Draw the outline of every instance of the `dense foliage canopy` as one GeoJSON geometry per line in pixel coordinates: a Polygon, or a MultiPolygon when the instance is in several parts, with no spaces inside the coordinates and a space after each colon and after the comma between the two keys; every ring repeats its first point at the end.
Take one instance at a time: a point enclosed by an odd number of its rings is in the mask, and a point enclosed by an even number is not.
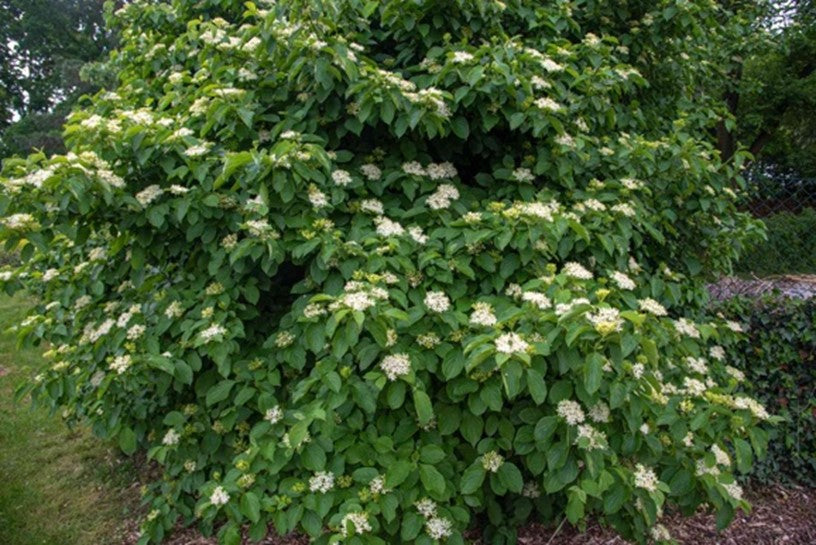
{"type": "Polygon", "coordinates": [[[659,520],[667,501],[690,513],[702,502],[714,506],[723,525],[744,502],[734,475],[765,449],[767,411],[741,392],[742,373],[726,365],[741,324],[719,320],[698,324],[682,316],[702,302],[701,276],[727,268],[756,225],[733,207],[741,178],[719,162],[711,141],[718,98],[702,93],[722,44],[729,40],[728,14],[710,0],[630,1],[611,12],[605,2],[364,1],[350,0],[263,2],[176,1],[132,3],[112,17],[123,41],[111,62],[121,82],[72,115],[67,131],[70,154],[6,161],[0,205],[7,248],[20,247],[24,265],[1,273],[4,288],[37,293],[41,305],[20,328],[28,342],[48,341],[53,364],[26,391],[133,452],[140,447],[161,464],[164,476],[151,487],[143,542],[159,540],[178,519],[218,532],[224,544],[238,543],[241,524],[257,539],[273,524],[277,532],[304,531],[322,543],[463,543],[462,531],[477,524],[490,543],[513,543],[517,526],[532,517],[581,525],[592,514],[638,542],[669,539],[659,520]]]}

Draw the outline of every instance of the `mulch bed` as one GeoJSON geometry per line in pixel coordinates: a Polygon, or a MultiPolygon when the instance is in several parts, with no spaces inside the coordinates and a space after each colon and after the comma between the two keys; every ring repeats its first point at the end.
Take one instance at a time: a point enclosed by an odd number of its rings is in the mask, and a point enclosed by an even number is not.
{"type": "MultiPolygon", "coordinates": [[[[717,532],[714,514],[702,511],[690,517],[668,514],[661,522],[669,528],[673,537],[682,545],[816,545],[816,490],[776,486],[758,489],[747,494],[754,507],[750,514],[739,513],[729,527],[722,532],[717,532]]],[[[603,528],[597,524],[591,524],[583,534],[567,526],[554,535],[554,528],[532,524],[519,531],[519,545],[628,545],[625,541],[615,535],[611,530],[603,528]]],[[[184,529],[176,532],[166,541],[166,545],[216,545],[217,541],[213,538],[205,538],[192,529],[184,529]]],[[[300,535],[286,538],[271,536],[262,541],[260,545],[307,545],[309,540],[300,535]]],[[[134,545],[137,539],[135,530],[131,529],[122,545],[134,545]]],[[[253,543],[245,539],[246,545],[253,543]]]]}

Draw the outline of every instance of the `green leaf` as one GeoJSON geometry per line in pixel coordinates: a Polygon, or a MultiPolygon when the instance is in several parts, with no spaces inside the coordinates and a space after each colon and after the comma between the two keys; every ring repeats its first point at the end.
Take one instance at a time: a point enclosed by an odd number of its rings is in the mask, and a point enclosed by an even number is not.
{"type": "Polygon", "coordinates": [[[386,477],[385,481],[388,488],[393,488],[398,486],[406,480],[414,468],[414,464],[408,461],[400,460],[389,466],[386,472],[386,477]]]}
{"type": "Polygon", "coordinates": [[[547,416],[541,418],[536,425],[534,431],[534,437],[540,450],[542,450],[548,447],[550,438],[551,438],[557,428],[559,421],[557,416],[547,416]]]}
{"type": "Polygon", "coordinates": [[[752,450],[750,444],[746,441],[740,438],[735,438],[733,442],[736,454],[737,465],[740,472],[746,473],[750,470],[752,463],[752,450]]]}
{"type": "Polygon", "coordinates": [[[123,452],[129,455],[133,454],[136,450],[137,446],[137,438],[135,432],[129,427],[124,427],[119,434],[119,446],[123,452]]]}
{"type": "Polygon", "coordinates": [[[469,134],[469,128],[468,123],[466,118],[462,116],[457,116],[454,120],[451,127],[455,135],[462,139],[466,139],[469,134]]]}
{"type": "Polygon", "coordinates": [[[238,526],[234,522],[230,522],[225,526],[223,530],[222,539],[223,545],[241,545],[241,537],[240,532],[238,526]]]}
{"type": "Polygon", "coordinates": [[[425,392],[419,389],[413,389],[413,398],[419,422],[423,426],[428,424],[433,419],[433,410],[430,398],[425,392]]]}
{"type": "Polygon", "coordinates": [[[208,390],[206,397],[206,405],[209,406],[224,400],[228,397],[231,390],[235,383],[233,380],[223,380],[208,390]]]}
{"type": "Polygon", "coordinates": [[[311,441],[304,449],[301,455],[301,461],[306,469],[315,472],[323,470],[326,464],[326,455],[322,448],[317,444],[311,441]]]}
{"type": "Polygon", "coordinates": [[[484,424],[481,418],[466,411],[462,416],[461,432],[463,437],[474,447],[481,438],[484,424]]]}
{"type": "Polygon", "coordinates": [[[573,525],[583,518],[586,497],[585,493],[576,487],[571,487],[568,493],[568,503],[565,511],[567,518],[573,525]]]}
{"type": "Polygon", "coordinates": [[[501,483],[509,490],[516,493],[521,493],[524,484],[521,472],[512,462],[504,462],[500,467],[498,471],[498,476],[501,483]]]}
{"type": "Polygon", "coordinates": [[[547,390],[545,382],[542,374],[533,368],[528,368],[526,377],[528,390],[534,402],[538,405],[542,404],[546,400],[547,390]]]}
{"type": "Polygon", "coordinates": [[[175,363],[174,375],[176,379],[183,383],[188,385],[192,384],[193,372],[190,366],[185,362],[180,360],[176,360],[175,363]]]}
{"type": "Polygon", "coordinates": [[[241,511],[250,521],[254,523],[260,521],[260,509],[261,507],[259,498],[254,492],[246,492],[241,499],[240,505],[241,511]]]}
{"type": "Polygon", "coordinates": [[[484,481],[486,473],[483,467],[477,463],[466,470],[462,476],[460,483],[460,492],[463,494],[473,494],[479,489],[484,481]]]}
{"type": "Polygon", "coordinates": [[[437,464],[445,459],[446,457],[445,451],[440,447],[436,445],[426,445],[421,448],[420,453],[420,460],[425,463],[430,464],[437,464]]]}
{"type": "Polygon", "coordinates": [[[598,390],[601,384],[603,373],[604,358],[598,353],[592,353],[587,357],[584,369],[584,387],[589,394],[592,394],[598,390]]]}
{"type": "Polygon", "coordinates": [[[431,465],[425,464],[420,464],[419,468],[420,478],[423,485],[429,492],[439,495],[443,494],[445,489],[445,480],[441,473],[431,465]]]}
{"type": "Polygon", "coordinates": [[[402,524],[400,536],[404,542],[412,542],[419,534],[425,524],[425,520],[418,514],[414,512],[409,512],[402,517],[402,524]]]}

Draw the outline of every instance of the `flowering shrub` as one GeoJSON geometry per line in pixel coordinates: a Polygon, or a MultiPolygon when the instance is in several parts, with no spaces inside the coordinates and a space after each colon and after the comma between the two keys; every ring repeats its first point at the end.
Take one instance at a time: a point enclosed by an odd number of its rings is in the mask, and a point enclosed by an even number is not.
{"type": "Polygon", "coordinates": [[[715,7],[703,1],[680,2],[667,13],[643,11],[640,30],[617,37],[613,20],[568,3],[383,1],[255,2],[133,2],[114,16],[123,44],[110,61],[122,81],[118,90],[102,92],[73,114],[66,129],[71,153],[50,159],[40,155],[5,162],[0,209],[6,248],[21,247],[22,266],[2,272],[3,287],[37,294],[40,304],[19,330],[28,342],[46,341],[53,364],[25,390],[132,452],[143,448],[165,473],[150,489],[142,543],[159,541],[178,520],[218,533],[224,544],[238,543],[243,524],[252,538],[301,530],[321,543],[461,543],[477,517],[489,543],[514,543],[514,528],[532,517],[581,525],[592,514],[639,542],[669,539],[659,520],[667,501],[688,512],[707,502],[726,524],[736,508],[746,507],[733,473],[765,450],[764,407],[743,393],[723,347],[735,340],[741,326],[724,322],[696,323],[682,316],[701,302],[700,271],[727,267],[753,223],[733,208],[732,171],[720,164],[704,138],[711,116],[702,97],[686,115],[688,101],[699,96],[700,75],[689,68],[716,40],[708,25],[715,7]],[[686,71],[668,89],[646,84],[655,54],[670,56],[686,71]]]}

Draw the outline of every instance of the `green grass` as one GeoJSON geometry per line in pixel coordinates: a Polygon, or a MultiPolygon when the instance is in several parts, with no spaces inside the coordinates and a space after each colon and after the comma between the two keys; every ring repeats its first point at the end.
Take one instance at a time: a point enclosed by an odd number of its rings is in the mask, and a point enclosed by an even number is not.
{"type": "Polygon", "coordinates": [[[129,511],[136,503],[127,470],[132,469],[123,464],[114,451],[82,429],[69,429],[57,415],[50,415],[46,410],[32,410],[27,400],[15,404],[14,391],[18,385],[44,365],[38,349],[17,350],[15,335],[6,331],[23,317],[30,304],[23,298],[0,297],[0,418],[0,545],[115,545],[124,520],[134,516],[129,511]]]}

